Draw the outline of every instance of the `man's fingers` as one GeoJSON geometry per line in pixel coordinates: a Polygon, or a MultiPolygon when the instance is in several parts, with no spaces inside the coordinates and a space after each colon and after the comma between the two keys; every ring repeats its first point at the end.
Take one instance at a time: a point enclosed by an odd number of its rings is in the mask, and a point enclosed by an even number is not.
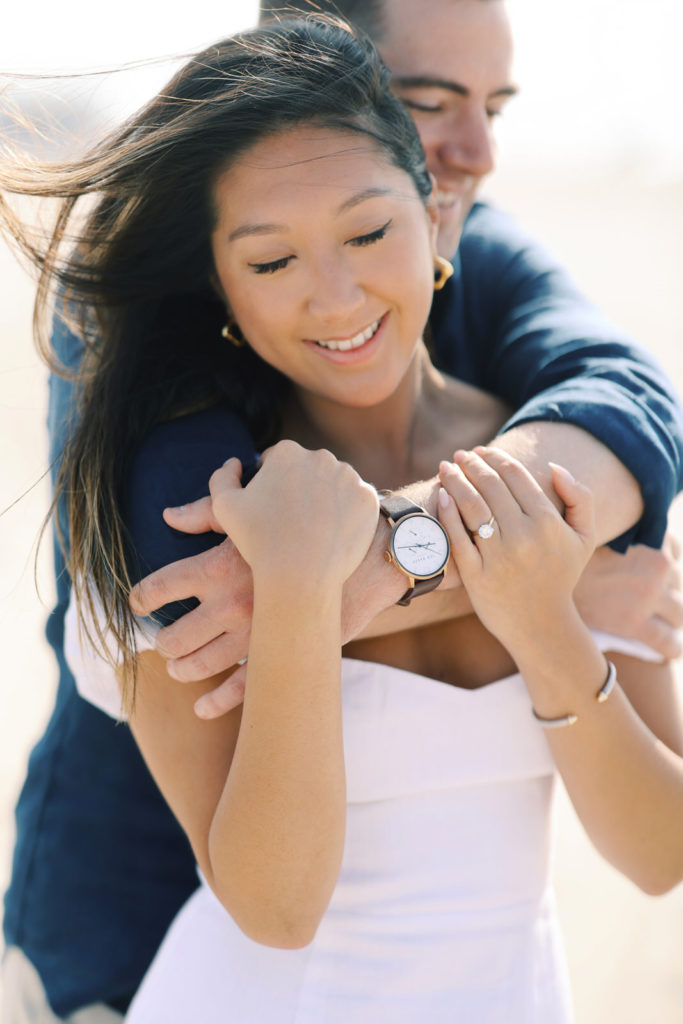
{"type": "Polygon", "coordinates": [[[192,534],[196,534],[211,531],[221,533],[225,532],[222,528],[213,514],[211,499],[208,495],[196,501],[176,507],[170,507],[163,510],[164,521],[173,528],[179,531],[192,534]]]}
{"type": "MultiPolygon", "coordinates": [[[[146,576],[133,587],[129,600],[133,613],[145,616],[166,604],[191,598],[203,600],[209,595],[217,593],[216,581],[228,581],[233,578],[232,574],[244,569],[244,564],[230,539],[227,539],[199,553],[169,564],[146,576]]],[[[223,631],[224,625],[212,632],[214,636],[223,631]]],[[[187,648],[188,652],[198,647],[196,643],[187,648]]]]}
{"type": "Polygon", "coordinates": [[[185,600],[195,595],[197,572],[196,555],[170,564],[157,570],[141,580],[133,587],[129,599],[130,608],[136,615],[146,616],[168,603],[185,600]]]}
{"type": "MultiPolygon", "coordinates": [[[[157,651],[167,659],[182,659],[192,654],[224,633],[224,622],[216,620],[215,616],[207,614],[204,604],[200,604],[158,632],[155,645],[157,651]]],[[[234,663],[234,659],[218,667],[216,671],[226,669],[234,663]]],[[[199,679],[208,677],[203,675],[194,678],[199,679]]]]}
{"type": "Polygon", "coordinates": [[[662,594],[655,609],[656,616],[672,629],[677,630],[683,629],[683,602],[679,590],[670,590],[662,594]]]}
{"type": "Polygon", "coordinates": [[[196,701],[194,706],[195,714],[202,719],[211,719],[220,717],[232,710],[243,702],[246,682],[246,664],[237,668],[233,674],[229,677],[214,690],[205,694],[196,701]]]}
{"type": "Polygon", "coordinates": [[[670,530],[668,530],[664,538],[663,549],[668,555],[673,562],[678,562],[681,557],[681,543],[677,536],[670,530]]]}
{"type": "Polygon", "coordinates": [[[682,650],[681,635],[679,631],[673,628],[666,622],[656,616],[652,616],[644,622],[640,635],[636,637],[659,654],[666,660],[672,660],[680,657],[682,650]]]}
{"type": "Polygon", "coordinates": [[[208,678],[228,669],[245,655],[248,645],[248,639],[243,635],[239,635],[224,633],[185,656],[167,661],[167,672],[173,678],[181,682],[193,682],[208,678]]]}

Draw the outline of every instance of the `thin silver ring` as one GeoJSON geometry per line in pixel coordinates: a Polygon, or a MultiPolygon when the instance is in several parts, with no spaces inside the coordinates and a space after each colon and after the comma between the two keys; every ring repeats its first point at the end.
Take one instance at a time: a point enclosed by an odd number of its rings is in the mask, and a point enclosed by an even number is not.
{"type": "Polygon", "coordinates": [[[475,532],[483,540],[489,539],[493,536],[495,520],[493,514],[488,521],[479,526],[479,527],[475,532]]]}

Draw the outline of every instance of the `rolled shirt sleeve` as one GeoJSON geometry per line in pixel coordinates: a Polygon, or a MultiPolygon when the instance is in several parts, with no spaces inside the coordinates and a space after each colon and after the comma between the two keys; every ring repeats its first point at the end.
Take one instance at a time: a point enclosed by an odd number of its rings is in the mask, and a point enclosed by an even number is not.
{"type": "Polygon", "coordinates": [[[485,204],[477,204],[469,217],[450,283],[437,297],[432,322],[435,356],[446,370],[505,399],[517,410],[501,430],[532,421],[566,422],[581,427],[608,446],[639,482],[645,507],[641,521],[612,543],[619,551],[636,542],[658,547],[663,540],[670,503],[682,487],[683,416],[680,402],[662,367],[642,348],[618,330],[596,307],[586,300],[563,269],[507,216],[485,204]]]}

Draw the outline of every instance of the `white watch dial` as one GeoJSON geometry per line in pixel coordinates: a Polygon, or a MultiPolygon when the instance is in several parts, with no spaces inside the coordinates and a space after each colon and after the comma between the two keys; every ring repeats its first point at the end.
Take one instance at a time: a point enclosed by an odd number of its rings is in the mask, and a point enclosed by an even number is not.
{"type": "Polygon", "coordinates": [[[391,548],[394,558],[408,574],[417,578],[428,578],[435,575],[445,567],[450,553],[450,547],[447,535],[442,526],[433,518],[418,514],[408,516],[401,520],[393,532],[391,539],[391,548]]]}

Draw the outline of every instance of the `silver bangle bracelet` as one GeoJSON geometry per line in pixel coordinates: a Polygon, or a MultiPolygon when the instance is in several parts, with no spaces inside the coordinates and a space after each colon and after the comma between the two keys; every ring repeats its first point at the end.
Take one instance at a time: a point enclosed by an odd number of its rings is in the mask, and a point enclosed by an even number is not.
{"type": "MultiPolygon", "coordinates": [[[[575,724],[578,720],[577,714],[569,714],[555,718],[545,718],[539,715],[532,706],[532,713],[536,721],[544,728],[552,729],[561,728],[575,724]]],[[[604,703],[609,697],[614,688],[617,680],[616,673],[616,668],[612,662],[607,661],[607,676],[604,683],[595,696],[598,703],[604,703]]]]}

